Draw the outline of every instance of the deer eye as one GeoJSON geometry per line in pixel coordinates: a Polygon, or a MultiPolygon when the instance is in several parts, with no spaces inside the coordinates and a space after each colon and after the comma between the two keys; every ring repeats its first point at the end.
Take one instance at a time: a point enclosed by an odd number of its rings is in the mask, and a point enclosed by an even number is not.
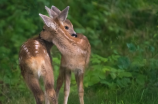
{"type": "Polygon", "coordinates": [[[45,31],[44,27],[42,30],[45,31]]]}
{"type": "Polygon", "coordinates": [[[65,29],[68,30],[70,28],[67,26],[65,26],[65,29]]]}

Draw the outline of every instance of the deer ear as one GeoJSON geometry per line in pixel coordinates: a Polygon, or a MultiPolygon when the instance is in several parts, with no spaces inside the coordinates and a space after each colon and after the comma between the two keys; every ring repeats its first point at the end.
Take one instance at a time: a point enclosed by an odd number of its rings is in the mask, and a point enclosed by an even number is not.
{"type": "Polygon", "coordinates": [[[51,10],[53,10],[58,16],[61,12],[57,7],[53,6],[52,5],[51,10]]]}
{"type": "Polygon", "coordinates": [[[52,9],[49,9],[46,5],[45,8],[47,11],[50,17],[52,18],[57,16],[57,12],[56,14],[52,9]]]}
{"type": "Polygon", "coordinates": [[[40,16],[43,20],[45,24],[49,27],[53,28],[55,30],[56,29],[56,25],[55,24],[52,20],[53,19],[49,17],[39,13],[40,16]]]}
{"type": "Polygon", "coordinates": [[[59,14],[58,19],[61,21],[65,21],[67,17],[69,8],[69,6],[68,6],[59,14]]]}

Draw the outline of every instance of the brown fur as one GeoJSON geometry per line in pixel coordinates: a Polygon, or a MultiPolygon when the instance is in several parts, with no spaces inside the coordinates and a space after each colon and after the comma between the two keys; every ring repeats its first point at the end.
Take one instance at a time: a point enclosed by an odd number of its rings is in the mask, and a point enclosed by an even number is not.
{"type": "Polygon", "coordinates": [[[19,62],[21,70],[22,76],[23,76],[26,83],[33,93],[37,104],[42,104],[45,102],[44,101],[48,104],[49,101],[54,104],[58,104],[58,100],[55,98],[58,97],[59,91],[64,81],[65,84],[64,89],[65,92],[64,103],[65,104],[67,104],[70,88],[70,81],[71,71],[75,72],[75,76],[78,87],[79,96],[80,102],[80,104],[84,104],[83,95],[84,97],[83,79],[83,75],[86,67],[89,61],[90,54],[91,52],[91,48],[88,40],[85,36],[81,34],[77,34],[77,37],[70,36],[72,35],[70,34],[74,34],[73,26],[69,20],[64,21],[66,22],[61,21],[60,22],[58,18],[55,18],[47,21],[45,22],[50,22],[55,24],[55,29],[50,26],[51,27],[44,26],[44,31],[40,32],[40,37],[37,37],[30,39],[23,44],[20,50],[19,57],[19,62]],[[54,86],[54,80],[52,62],[52,58],[50,54],[50,50],[53,44],[55,44],[61,53],[62,56],[60,70],[57,82],[56,93],[55,95],[54,86]],[[45,96],[40,86],[37,78],[41,76],[43,78],[45,87],[45,96]],[[64,26],[69,26],[70,30],[66,30],[64,26]]]}
{"type": "Polygon", "coordinates": [[[74,41],[75,42],[70,41],[64,45],[68,46],[63,50],[59,48],[64,48],[59,46],[55,43],[55,44],[60,51],[62,55],[60,69],[59,75],[57,81],[57,83],[56,92],[58,98],[59,91],[63,83],[65,83],[64,90],[65,91],[64,104],[67,104],[70,88],[70,82],[71,72],[72,70],[75,74],[75,76],[78,88],[80,104],[84,104],[83,96],[84,96],[83,79],[85,69],[89,62],[90,55],[91,51],[91,48],[87,38],[84,36],[80,34],[79,33],[77,39],[79,39],[79,41],[78,42],[74,41]],[[82,51],[78,51],[78,49],[80,50],[82,51]]]}
{"type": "Polygon", "coordinates": [[[23,76],[25,81],[30,89],[33,93],[35,97],[36,101],[37,104],[43,104],[44,102],[44,93],[41,89],[38,81],[38,77],[42,76],[43,80],[44,80],[45,88],[46,92],[48,96],[48,99],[54,104],[56,103],[56,95],[54,89],[54,80],[53,76],[52,59],[50,54],[50,50],[53,44],[49,42],[45,41],[39,37],[35,37],[35,38],[30,39],[23,44],[20,50],[19,57],[19,62],[21,70],[21,72],[23,76]]]}
{"type": "Polygon", "coordinates": [[[56,22],[60,28],[59,29],[60,35],[56,35],[52,40],[53,42],[57,47],[61,53],[62,56],[61,61],[59,76],[58,77],[57,82],[56,93],[58,98],[59,91],[64,81],[65,84],[64,89],[65,95],[64,100],[64,104],[67,104],[68,100],[69,93],[70,89],[70,82],[71,72],[72,70],[75,74],[76,81],[78,86],[78,90],[79,94],[80,104],[84,104],[83,95],[84,97],[83,79],[85,69],[89,62],[89,60],[91,52],[91,48],[90,44],[88,40],[85,36],[81,34],[77,34],[77,37],[73,37],[66,32],[66,30],[64,30],[64,28],[58,20],[56,20],[56,22]]]}

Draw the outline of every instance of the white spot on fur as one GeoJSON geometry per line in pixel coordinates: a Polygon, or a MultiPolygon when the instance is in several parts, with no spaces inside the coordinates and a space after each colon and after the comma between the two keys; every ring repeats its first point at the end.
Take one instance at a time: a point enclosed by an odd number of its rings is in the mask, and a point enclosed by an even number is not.
{"type": "Polygon", "coordinates": [[[39,47],[39,45],[35,45],[35,49],[38,49],[39,47]]]}
{"type": "Polygon", "coordinates": [[[38,77],[42,76],[41,75],[41,70],[38,70],[38,77]]]}
{"type": "Polygon", "coordinates": [[[56,27],[55,23],[51,23],[51,25],[50,26],[54,29],[56,29],[56,27]]]}
{"type": "Polygon", "coordinates": [[[39,42],[35,40],[35,42],[34,43],[38,45],[39,43],[39,42]]]}
{"type": "Polygon", "coordinates": [[[23,43],[22,47],[24,48],[25,46],[23,43]]]}
{"type": "Polygon", "coordinates": [[[24,50],[27,52],[28,52],[28,48],[24,46],[24,50]]]}

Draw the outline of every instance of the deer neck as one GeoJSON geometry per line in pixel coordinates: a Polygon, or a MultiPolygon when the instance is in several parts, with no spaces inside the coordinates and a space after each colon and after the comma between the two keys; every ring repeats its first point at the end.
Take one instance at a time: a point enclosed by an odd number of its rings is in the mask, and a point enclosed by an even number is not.
{"type": "Polygon", "coordinates": [[[39,35],[39,40],[40,38],[41,42],[42,40],[45,45],[48,52],[50,53],[50,49],[52,48],[53,44],[52,42],[47,41],[41,37],[41,32],[39,35]]]}

